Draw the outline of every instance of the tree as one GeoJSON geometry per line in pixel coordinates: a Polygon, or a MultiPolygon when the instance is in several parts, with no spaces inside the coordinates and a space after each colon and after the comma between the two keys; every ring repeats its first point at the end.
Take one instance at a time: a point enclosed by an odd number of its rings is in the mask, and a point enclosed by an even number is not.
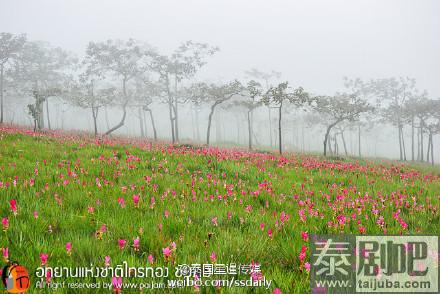
{"type": "Polygon", "coordinates": [[[429,108],[427,108],[427,92],[425,91],[418,95],[413,95],[406,100],[403,108],[403,117],[411,123],[411,160],[414,161],[415,159],[415,142],[414,138],[415,134],[415,129],[418,128],[418,154],[417,159],[423,159],[423,140],[424,126],[425,122],[429,115],[429,108]],[[416,120],[418,120],[418,127],[416,124],[416,120]]]}
{"type": "Polygon", "coordinates": [[[185,79],[192,78],[202,66],[206,65],[206,57],[211,56],[220,49],[216,47],[212,47],[205,43],[198,43],[190,41],[187,41],[177,48],[170,56],[160,55],[156,56],[153,68],[159,74],[159,78],[163,88],[163,96],[166,97],[166,102],[168,105],[169,116],[171,127],[171,137],[173,143],[179,141],[178,106],[179,102],[178,95],[178,84],[182,82],[185,79]]]}
{"type": "Polygon", "coordinates": [[[334,96],[318,96],[313,99],[312,107],[319,113],[327,118],[328,122],[323,143],[325,157],[327,154],[327,146],[330,132],[335,126],[344,121],[352,122],[357,120],[360,114],[372,110],[372,107],[368,103],[368,102],[360,98],[354,94],[349,94],[341,93],[334,96]]]}
{"type": "MultiPolygon", "coordinates": [[[[426,132],[428,135],[428,142],[427,147],[426,162],[431,162],[432,165],[434,165],[434,145],[433,141],[434,135],[440,133],[440,100],[421,99],[416,106],[415,111],[417,111],[417,114],[420,119],[421,136],[423,139],[423,132],[426,132]]],[[[423,148],[420,152],[420,158],[423,162],[423,148]]]]}
{"type": "Polygon", "coordinates": [[[109,40],[105,42],[90,42],[86,52],[86,58],[87,62],[90,66],[90,70],[104,76],[108,74],[118,79],[121,83],[122,90],[120,100],[115,102],[122,108],[122,116],[119,122],[108,130],[104,135],[109,135],[124,125],[127,112],[127,106],[129,102],[129,96],[127,90],[130,81],[147,71],[151,66],[151,59],[155,54],[153,50],[144,45],[140,44],[132,38],[127,41],[115,40],[109,40]]]}
{"type": "Polygon", "coordinates": [[[5,68],[8,63],[15,58],[17,58],[24,45],[26,41],[26,35],[18,35],[18,36],[8,33],[2,32],[0,35],[0,123],[4,123],[4,78],[5,68]]]}
{"type": "Polygon", "coordinates": [[[153,112],[151,108],[151,104],[153,103],[153,97],[156,97],[160,95],[160,86],[156,83],[152,82],[147,79],[144,79],[144,77],[138,77],[135,81],[135,91],[132,95],[134,96],[134,100],[140,104],[135,106],[138,107],[138,114],[140,121],[141,135],[143,136],[145,131],[143,127],[143,123],[142,121],[144,116],[143,110],[149,113],[151,123],[153,131],[154,140],[157,140],[157,132],[153,115],[153,112]]]}
{"type": "Polygon", "coordinates": [[[390,123],[397,128],[398,134],[399,150],[400,160],[406,160],[406,151],[403,130],[404,125],[410,122],[405,112],[405,103],[414,96],[418,94],[418,91],[415,86],[416,83],[414,79],[400,77],[399,79],[394,78],[378,79],[370,81],[368,85],[370,91],[375,94],[382,109],[382,113],[383,120],[390,123]]]}
{"type": "Polygon", "coordinates": [[[48,126],[50,129],[50,122],[48,98],[60,95],[64,90],[72,77],[64,70],[76,62],[76,58],[59,47],[52,47],[49,43],[41,42],[26,42],[19,56],[14,60],[14,64],[11,68],[9,72],[22,92],[32,95],[34,99],[34,103],[28,106],[31,115],[35,121],[37,129],[44,129],[44,112],[43,105],[46,101],[46,107],[48,126]]]}
{"type": "MultiPolygon", "coordinates": [[[[270,72],[264,72],[257,70],[259,69],[252,68],[251,70],[245,71],[245,74],[249,77],[254,78],[252,79],[263,81],[265,86],[265,90],[268,91],[271,86],[272,86],[270,81],[273,79],[280,79],[281,75],[281,73],[273,70],[270,72]]],[[[267,106],[266,104],[268,111],[269,133],[270,143],[271,148],[273,145],[272,124],[271,112],[271,108],[268,104],[267,106]]]]}
{"type": "Polygon", "coordinates": [[[253,123],[252,114],[254,110],[262,105],[261,97],[263,92],[261,84],[251,79],[247,84],[245,92],[242,96],[243,99],[237,100],[235,101],[234,105],[245,108],[247,112],[248,139],[248,147],[251,151],[252,147],[253,123]]]}
{"type": "Polygon", "coordinates": [[[111,103],[111,101],[115,99],[116,93],[116,89],[112,87],[101,89],[97,89],[94,80],[85,80],[83,79],[79,82],[72,86],[68,94],[70,102],[82,108],[91,110],[94,126],[94,136],[96,137],[98,134],[98,126],[97,122],[99,111],[102,107],[111,103]]]}
{"type": "Polygon", "coordinates": [[[244,88],[239,81],[235,80],[226,84],[221,85],[201,83],[193,84],[188,91],[191,95],[190,99],[193,101],[202,101],[206,103],[211,103],[210,109],[208,120],[206,143],[208,146],[210,143],[210,136],[212,120],[214,113],[215,109],[220,105],[231,99],[233,96],[241,94],[244,88]]]}
{"type": "Polygon", "coordinates": [[[270,87],[268,91],[264,95],[262,101],[267,105],[275,105],[276,108],[278,108],[278,129],[279,149],[279,153],[282,154],[282,112],[283,104],[286,102],[290,103],[297,107],[304,105],[305,103],[309,101],[309,95],[304,91],[302,87],[296,88],[291,92],[287,91],[289,90],[288,82],[284,82],[274,87],[270,87]]]}

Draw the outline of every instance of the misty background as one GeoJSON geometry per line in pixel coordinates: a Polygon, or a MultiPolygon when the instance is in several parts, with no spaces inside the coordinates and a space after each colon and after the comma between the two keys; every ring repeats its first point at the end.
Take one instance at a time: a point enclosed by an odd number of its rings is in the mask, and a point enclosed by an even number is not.
{"type": "MultiPolygon", "coordinates": [[[[294,88],[299,86],[316,95],[332,95],[338,91],[344,91],[343,77],[367,79],[398,77],[410,77],[416,80],[418,89],[428,91],[428,98],[440,99],[440,1],[430,1],[224,1],[44,1],[0,0],[0,31],[16,34],[26,34],[29,40],[43,40],[69,51],[82,58],[90,41],[98,42],[114,39],[126,40],[131,38],[149,43],[163,54],[170,54],[184,41],[205,42],[220,48],[191,80],[223,83],[235,79],[242,81],[250,80],[245,71],[255,68],[263,72],[279,71],[282,75],[274,83],[288,81],[294,88]]],[[[321,152],[325,129],[307,124],[301,115],[287,111],[283,116],[283,141],[287,151],[321,152]]],[[[246,114],[234,108],[221,108],[214,112],[212,138],[215,145],[247,145],[246,114]]],[[[394,127],[384,124],[377,124],[362,132],[363,156],[398,158],[399,154],[394,127]]],[[[87,110],[72,106],[59,99],[51,99],[50,111],[52,128],[93,130],[92,118],[87,110]]],[[[269,109],[262,107],[254,112],[255,144],[263,149],[276,149],[277,123],[277,111],[271,110],[271,128],[267,122],[269,109]]],[[[208,112],[205,108],[199,115],[200,136],[197,135],[191,105],[183,105],[180,116],[180,137],[182,142],[197,140],[203,144],[208,112]]],[[[14,101],[5,92],[5,122],[33,125],[26,107],[27,100],[14,101]]],[[[151,106],[155,114],[159,139],[170,140],[169,122],[166,116],[168,106],[156,100],[151,106]]],[[[137,109],[129,109],[125,125],[115,133],[136,136],[140,135],[137,109]]],[[[119,120],[120,114],[118,107],[109,107],[105,116],[102,112],[98,119],[99,131],[104,132],[119,120]]],[[[348,130],[346,136],[349,154],[356,155],[358,151],[358,133],[348,130]]],[[[145,120],[146,136],[151,138],[152,130],[148,120],[145,120]]],[[[440,155],[438,145],[434,145],[434,158],[438,162],[440,155]]],[[[404,134],[408,139],[410,134],[406,127],[404,134]]]]}

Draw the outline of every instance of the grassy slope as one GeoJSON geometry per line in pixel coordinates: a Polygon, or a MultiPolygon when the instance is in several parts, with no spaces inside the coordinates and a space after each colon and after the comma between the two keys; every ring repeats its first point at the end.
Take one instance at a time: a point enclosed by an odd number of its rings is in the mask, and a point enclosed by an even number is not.
{"type": "Polygon", "coordinates": [[[413,233],[440,234],[438,207],[440,191],[439,176],[419,174],[409,179],[401,179],[401,175],[411,171],[411,166],[392,167],[388,165],[323,162],[307,157],[291,157],[284,163],[272,155],[219,150],[214,149],[204,154],[199,150],[158,146],[151,150],[112,143],[99,145],[87,140],[57,138],[50,136],[34,137],[10,132],[0,135],[0,158],[0,217],[9,217],[9,229],[0,236],[0,247],[8,247],[10,258],[27,266],[31,272],[40,264],[40,252],[49,253],[49,266],[86,266],[91,263],[102,266],[106,255],[110,256],[113,266],[126,260],[130,266],[146,266],[149,253],[155,257],[154,265],[209,263],[211,252],[216,252],[218,263],[250,263],[253,259],[260,264],[266,278],[274,280],[272,287],[278,287],[285,293],[302,293],[309,290],[309,277],[307,271],[301,269],[298,256],[302,246],[309,244],[301,239],[301,231],[312,233],[359,233],[357,220],[348,221],[344,226],[328,227],[328,221],[337,222],[336,216],[343,214],[348,217],[357,212],[367,234],[383,234],[384,228],[388,234],[413,233]],[[409,225],[405,231],[392,215],[398,209],[390,197],[402,197],[400,217],[409,225]],[[161,250],[174,241],[178,245],[171,261],[165,261],[161,250]],[[380,227],[371,209],[374,203],[381,203],[380,197],[385,201],[377,206],[386,223],[385,227],[380,227]],[[366,196],[361,211],[342,205],[366,196]],[[18,215],[14,217],[9,206],[10,199],[17,199],[18,215]],[[94,236],[104,223],[108,228],[101,241],[94,236]],[[136,236],[140,236],[140,251],[134,251],[130,246],[136,236]],[[133,207],[132,194],[141,194],[140,207],[133,207]],[[117,243],[119,239],[127,239],[127,248],[120,250],[117,243]],[[68,257],[65,247],[66,242],[72,242],[73,253],[68,257]],[[330,207],[323,194],[327,194],[335,204],[335,211],[330,207]],[[288,214],[290,218],[281,225],[280,212],[288,214]],[[304,209],[307,221],[300,221],[299,209],[304,209]],[[119,196],[125,199],[126,207],[122,208],[118,203],[119,196]],[[267,231],[270,227],[273,231],[273,239],[269,238],[267,231]],[[150,208],[151,197],[156,198],[154,208],[150,208]],[[335,200],[337,194],[345,195],[342,201],[335,200]],[[213,217],[218,217],[218,227],[212,224],[213,217]],[[94,207],[94,214],[88,214],[88,207],[94,207]],[[35,185],[29,186],[29,179],[35,179],[35,185]],[[14,177],[18,177],[16,187],[12,185],[14,177]],[[145,179],[146,175],[153,178],[149,184],[145,179]],[[77,176],[68,175],[69,167],[77,176]],[[38,211],[39,219],[34,219],[34,211],[38,211]],[[164,217],[165,210],[169,211],[169,218],[164,217]],[[259,229],[261,222],[265,224],[264,230],[259,229]],[[310,206],[312,211],[320,216],[310,215],[310,206]],[[219,195],[226,196],[219,201],[219,195]],[[97,186],[98,179],[102,187],[97,186]]]}

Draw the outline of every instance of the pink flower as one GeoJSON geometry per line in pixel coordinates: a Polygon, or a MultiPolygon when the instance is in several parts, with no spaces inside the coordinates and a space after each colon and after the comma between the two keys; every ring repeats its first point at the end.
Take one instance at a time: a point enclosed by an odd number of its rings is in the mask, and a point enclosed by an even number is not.
{"type": "Polygon", "coordinates": [[[399,219],[399,222],[403,230],[406,230],[408,228],[408,224],[402,219],[399,219]]]}
{"type": "Polygon", "coordinates": [[[112,281],[113,292],[117,293],[121,293],[122,283],[122,278],[120,277],[114,277],[113,276],[112,281]]]}
{"type": "Polygon", "coordinates": [[[106,224],[103,224],[100,229],[101,232],[104,233],[107,231],[107,227],[106,224]]]}
{"type": "Polygon", "coordinates": [[[155,204],[155,198],[153,197],[151,197],[150,202],[150,209],[153,209],[155,204]]]}
{"type": "Polygon", "coordinates": [[[307,248],[308,250],[307,246],[305,246],[303,245],[301,249],[301,253],[299,254],[299,258],[301,263],[303,262],[306,256],[307,248]]]}
{"type": "Polygon", "coordinates": [[[17,203],[15,199],[11,199],[9,203],[10,203],[10,207],[14,215],[18,214],[17,213],[17,203]]]}
{"type": "Polygon", "coordinates": [[[168,247],[162,249],[163,253],[163,255],[166,257],[164,258],[168,258],[170,257],[172,252],[170,248],[168,247]]]}
{"type": "Polygon", "coordinates": [[[150,254],[147,259],[149,260],[147,261],[151,264],[155,263],[154,262],[154,258],[153,255],[150,254]]]}
{"type": "Polygon", "coordinates": [[[200,288],[198,281],[200,280],[199,276],[196,274],[195,273],[194,280],[194,290],[195,292],[199,292],[200,291],[199,287],[200,288]]]}
{"type": "Polygon", "coordinates": [[[304,241],[307,242],[308,242],[309,236],[308,232],[301,232],[301,236],[304,241]]]}
{"type": "Polygon", "coordinates": [[[135,251],[138,251],[139,250],[140,242],[140,238],[138,237],[134,239],[133,242],[133,247],[135,251]]]}
{"type": "Polygon", "coordinates": [[[121,207],[122,208],[126,207],[125,206],[125,199],[121,197],[118,198],[118,203],[121,207]]]}
{"type": "Polygon", "coordinates": [[[304,268],[308,271],[310,271],[310,266],[311,268],[310,263],[306,262],[304,265],[304,268]]]}
{"type": "Polygon", "coordinates": [[[275,288],[273,292],[273,294],[282,294],[281,290],[279,288],[275,288]]]}
{"type": "Polygon", "coordinates": [[[4,217],[6,218],[2,218],[2,220],[3,230],[6,231],[9,227],[9,222],[8,218],[4,217]]]}
{"type": "Polygon", "coordinates": [[[265,225],[264,223],[261,223],[260,226],[261,231],[264,231],[265,225]]]}
{"type": "Polygon", "coordinates": [[[2,253],[4,258],[6,262],[9,262],[9,252],[8,247],[4,247],[6,248],[0,248],[2,249],[2,253]]]}
{"type": "Polygon", "coordinates": [[[211,262],[214,263],[217,261],[217,256],[215,252],[212,252],[210,256],[211,262]]]}
{"type": "Polygon", "coordinates": [[[273,237],[273,231],[270,227],[268,230],[268,235],[271,240],[273,237]]]}
{"type": "Polygon", "coordinates": [[[213,219],[211,220],[213,225],[216,226],[218,226],[218,218],[217,217],[213,217],[215,218],[211,218],[213,219]]]}
{"type": "Polygon", "coordinates": [[[164,212],[164,217],[167,218],[169,217],[169,212],[170,211],[166,210],[164,212]]]}
{"type": "Polygon", "coordinates": [[[90,206],[88,208],[88,212],[89,214],[93,214],[94,212],[94,207],[90,206]]]}
{"type": "Polygon", "coordinates": [[[110,256],[105,256],[104,261],[105,267],[108,267],[110,264],[110,260],[111,260],[110,256]]]}
{"type": "Polygon", "coordinates": [[[124,248],[126,244],[126,240],[122,239],[119,239],[118,241],[118,245],[121,250],[124,249],[124,248]]]}
{"type": "Polygon", "coordinates": [[[45,253],[41,253],[40,256],[40,258],[42,266],[46,265],[48,260],[49,255],[45,253]]]}
{"type": "Polygon", "coordinates": [[[69,243],[66,243],[66,250],[68,255],[70,255],[72,250],[72,246],[71,242],[67,242],[69,243]]]}
{"type": "Polygon", "coordinates": [[[300,210],[299,211],[299,216],[301,221],[304,222],[306,221],[306,218],[305,211],[306,210],[302,209],[300,210]]]}
{"type": "Polygon", "coordinates": [[[174,242],[172,242],[171,245],[172,250],[176,250],[176,243],[174,242]]]}
{"type": "Polygon", "coordinates": [[[133,196],[133,202],[135,206],[139,206],[138,205],[140,199],[140,195],[136,194],[134,195],[133,196]]]}
{"type": "Polygon", "coordinates": [[[343,227],[345,225],[347,218],[345,217],[346,216],[341,214],[337,216],[337,218],[339,225],[343,227]]]}
{"type": "Polygon", "coordinates": [[[51,281],[52,275],[52,271],[46,271],[46,282],[48,285],[51,281]]]}
{"type": "Polygon", "coordinates": [[[37,211],[34,211],[33,214],[34,218],[37,219],[38,219],[39,216],[37,211]]]}

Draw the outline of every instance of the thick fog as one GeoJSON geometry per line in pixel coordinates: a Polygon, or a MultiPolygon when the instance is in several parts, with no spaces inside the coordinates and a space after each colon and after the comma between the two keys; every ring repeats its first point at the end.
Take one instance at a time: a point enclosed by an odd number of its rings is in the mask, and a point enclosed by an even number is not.
{"type": "MultiPolygon", "coordinates": [[[[218,46],[220,50],[206,59],[206,63],[195,76],[178,86],[182,88],[198,82],[225,84],[235,79],[245,84],[252,78],[245,72],[255,68],[262,72],[280,72],[280,77],[271,78],[268,84],[260,80],[263,90],[287,80],[292,88],[302,87],[311,95],[333,95],[337,92],[349,91],[344,86],[344,77],[363,80],[407,77],[415,79],[418,91],[427,91],[427,99],[440,99],[440,2],[435,0],[406,1],[402,0],[386,1],[333,1],[229,0],[121,1],[110,0],[78,1],[42,0],[0,0],[0,31],[15,34],[26,34],[29,41],[41,40],[71,52],[82,60],[89,42],[103,42],[109,39],[127,40],[131,38],[149,44],[162,54],[171,54],[179,45],[188,40],[218,46]]],[[[322,152],[326,126],[307,122],[308,112],[285,106],[283,110],[282,134],[284,151],[322,152]]],[[[213,115],[211,137],[212,145],[248,147],[247,111],[228,102],[218,107],[213,115]]],[[[399,158],[398,134],[394,125],[376,120],[375,124],[361,127],[362,156],[399,158]]],[[[49,106],[51,128],[94,130],[91,110],[73,106],[61,98],[52,97],[49,106]]],[[[253,144],[256,149],[278,149],[278,110],[263,105],[253,111],[253,144]]],[[[192,103],[180,101],[179,124],[180,142],[205,142],[210,103],[201,106],[200,114],[196,115],[192,103]]],[[[5,122],[33,126],[33,119],[28,113],[27,104],[32,103],[32,97],[20,97],[5,90],[5,122]]],[[[129,105],[125,124],[114,133],[140,137],[142,128],[145,136],[151,139],[153,135],[149,114],[129,105]]],[[[158,138],[171,141],[171,134],[167,103],[162,99],[154,99],[150,107],[154,115],[158,138]]],[[[120,107],[114,106],[100,110],[97,122],[100,135],[119,122],[121,115],[120,107]]],[[[348,153],[355,156],[359,153],[359,128],[352,121],[353,128],[346,128],[345,137],[348,153]]],[[[407,160],[411,159],[411,124],[405,123],[403,130],[407,160]]],[[[440,162],[440,136],[433,132],[434,160],[440,162]]],[[[339,154],[343,156],[342,145],[340,140],[338,146],[339,154]]],[[[429,144],[427,134],[424,143],[429,144]]]]}

